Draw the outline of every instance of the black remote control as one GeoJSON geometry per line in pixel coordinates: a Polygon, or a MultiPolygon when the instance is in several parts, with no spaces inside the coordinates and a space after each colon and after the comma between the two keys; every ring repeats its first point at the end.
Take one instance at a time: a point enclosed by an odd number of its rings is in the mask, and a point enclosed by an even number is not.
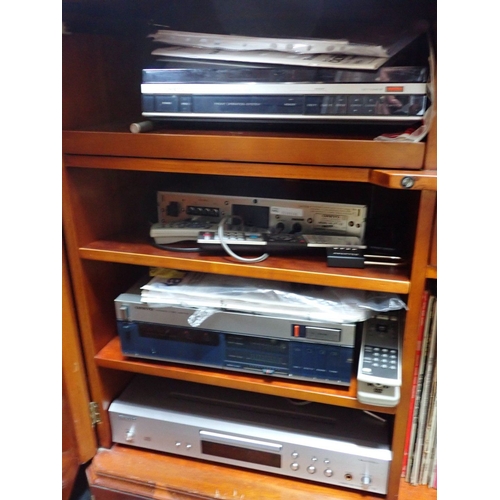
{"type": "MultiPolygon", "coordinates": [[[[316,250],[324,252],[324,249],[336,245],[353,245],[357,244],[359,239],[355,237],[331,235],[305,235],[298,233],[284,233],[274,234],[254,232],[224,230],[224,242],[230,246],[234,251],[251,252],[260,252],[264,251],[271,254],[300,253],[310,253],[316,250]]],[[[209,230],[205,231],[200,231],[197,242],[200,249],[210,251],[219,251],[223,250],[217,231],[209,230]]]]}
{"type": "MultiPolygon", "coordinates": [[[[284,253],[301,251],[307,249],[307,242],[301,237],[294,235],[269,235],[264,233],[224,230],[224,241],[233,251],[246,253],[251,252],[284,253]]],[[[197,243],[200,249],[213,252],[217,252],[224,251],[217,231],[200,231],[197,243]]]]}

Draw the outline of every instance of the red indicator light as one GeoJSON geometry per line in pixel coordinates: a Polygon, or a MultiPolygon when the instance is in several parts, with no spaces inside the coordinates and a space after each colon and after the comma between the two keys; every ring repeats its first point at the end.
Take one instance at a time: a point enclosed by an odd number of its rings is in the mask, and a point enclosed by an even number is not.
{"type": "Polygon", "coordinates": [[[390,86],[386,87],[386,92],[403,92],[404,90],[404,86],[390,86]]]}

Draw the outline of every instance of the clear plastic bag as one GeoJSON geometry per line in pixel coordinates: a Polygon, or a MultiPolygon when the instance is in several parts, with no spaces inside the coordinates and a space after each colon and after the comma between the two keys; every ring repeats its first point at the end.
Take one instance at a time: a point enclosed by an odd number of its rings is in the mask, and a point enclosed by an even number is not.
{"type": "Polygon", "coordinates": [[[151,307],[159,307],[176,306],[194,309],[189,321],[192,326],[200,326],[206,318],[218,311],[236,311],[254,314],[280,316],[311,321],[349,323],[363,321],[378,313],[402,309],[406,309],[406,305],[397,294],[310,285],[202,273],[184,272],[177,272],[176,277],[155,276],[141,289],[141,300],[151,307]]]}

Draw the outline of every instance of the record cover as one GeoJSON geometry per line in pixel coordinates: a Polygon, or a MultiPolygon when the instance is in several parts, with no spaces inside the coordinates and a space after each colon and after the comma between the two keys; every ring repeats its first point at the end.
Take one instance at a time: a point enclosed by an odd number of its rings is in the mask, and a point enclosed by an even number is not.
{"type": "Polygon", "coordinates": [[[295,66],[241,67],[229,66],[207,67],[194,65],[190,67],[177,67],[176,63],[166,62],[158,67],[143,69],[142,76],[143,83],[233,83],[238,82],[245,83],[249,82],[264,83],[367,83],[372,82],[403,83],[427,83],[428,72],[426,67],[408,66],[384,67],[375,72],[337,69],[299,67],[295,66]]]}
{"type": "Polygon", "coordinates": [[[412,25],[406,26],[396,26],[392,24],[388,26],[376,26],[357,23],[345,23],[329,24],[329,32],[326,36],[290,37],[250,36],[219,33],[206,33],[164,29],[160,29],[149,36],[154,42],[169,45],[213,50],[213,49],[238,52],[269,51],[293,54],[336,54],[382,58],[387,58],[394,55],[409,44],[427,29],[427,23],[420,21],[412,25]]]}
{"type": "Polygon", "coordinates": [[[232,50],[199,48],[199,47],[168,46],[156,49],[152,52],[152,55],[162,57],[175,57],[187,59],[200,59],[224,61],[236,61],[250,63],[259,63],[292,65],[333,68],[376,70],[388,61],[389,57],[380,57],[322,53],[316,54],[300,54],[281,52],[269,50],[240,51],[232,50]]]}

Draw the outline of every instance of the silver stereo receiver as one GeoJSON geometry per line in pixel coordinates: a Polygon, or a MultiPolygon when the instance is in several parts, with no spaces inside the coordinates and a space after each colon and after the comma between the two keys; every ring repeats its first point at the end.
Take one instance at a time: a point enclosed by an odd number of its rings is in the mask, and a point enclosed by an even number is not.
{"type": "Polygon", "coordinates": [[[388,472],[392,458],[390,447],[390,416],[377,417],[359,410],[248,392],[181,381],[138,375],[119,397],[112,402],[109,409],[113,442],[199,459],[307,480],[381,494],[387,493],[388,472]]]}
{"type": "Polygon", "coordinates": [[[348,237],[353,241],[349,244],[363,244],[366,226],[367,205],[249,197],[169,192],[161,191],[157,193],[158,222],[151,227],[150,234],[157,244],[166,244],[184,240],[197,240],[201,231],[216,230],[219,222],[230,215],[241,222],[243,226],[261,232],[276,234],[298,233],[335,235],[348,237]]]}

